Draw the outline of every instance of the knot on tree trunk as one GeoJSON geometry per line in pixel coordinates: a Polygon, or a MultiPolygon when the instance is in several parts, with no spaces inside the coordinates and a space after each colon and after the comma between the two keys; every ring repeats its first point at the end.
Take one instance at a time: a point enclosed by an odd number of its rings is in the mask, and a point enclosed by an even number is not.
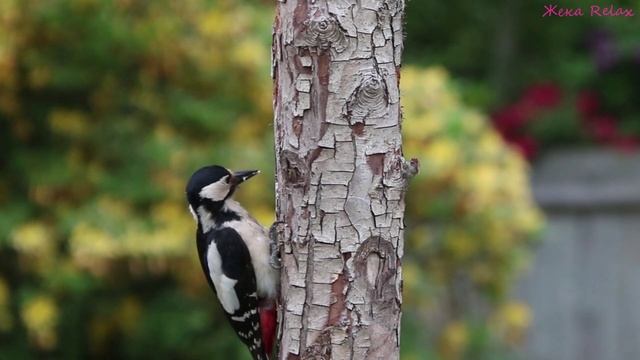
{"type": "Polygon", "coordinates": [[[353,93],[346,105],[346,116],[350,125],[361,123],[365,123],[365,118],[380,118],[387,114],[388,101],[387,92],[387,86],[383,78],[376,70],[372,70],[362,75],[360,84],[353,93]]]}
{"type": "Polygon", "coordinates": [[[325,11],[319,8],[314,8],[310,10],[307,18],[303,23],[302,31],[297,35],[297,46],[316,47],[320,49],[326,49],[333,48],[338,52],[342,52],[347,48],[348,42],[345,33],[336,19],[325,11]]]}
{"type": "Polygon", "coordinates": [[[364,288],[366,288],[372,302],[377,302],[386,298],[395,299],[397,295],[394,280],[398,264],[396,252],[392,243],[379,236],[372,236],[363,242],[358,249],[354,259],[355,269],[357,273],[356,282],[364,288]]]}

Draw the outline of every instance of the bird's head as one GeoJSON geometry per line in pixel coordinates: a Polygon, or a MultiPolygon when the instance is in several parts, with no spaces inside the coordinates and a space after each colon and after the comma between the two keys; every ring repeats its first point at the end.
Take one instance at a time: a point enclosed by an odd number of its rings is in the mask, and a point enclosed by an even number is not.
{"type": "Polygon", "coordinates": [[[225,200],[232,196],[237,186],[243,182],[259,173],[259,170],[252,170],[232,172],[224,167],[216,165],[202,167],[192,175],[187,185],[186,190],[187,200],[192,210],[197,209],[203,205],[211,211],[221,208],[225,200]]]}

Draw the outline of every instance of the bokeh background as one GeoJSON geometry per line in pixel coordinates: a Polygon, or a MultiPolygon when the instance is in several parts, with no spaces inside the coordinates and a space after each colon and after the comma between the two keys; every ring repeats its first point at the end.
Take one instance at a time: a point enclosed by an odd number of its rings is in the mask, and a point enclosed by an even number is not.
{"type": "MultiPolygon", "coordinates": [[[[273,221],[273,122],[271,106],[270,45],[274,3],[264,0],[0,0],[0,359],[146,359],[248,359],[248,354],[228,327],[203,278],[196,257],[192,220],[183,200],[184,184],[190,173],[203,164],[218,163],[234,168],[260,168],[264,174],[249,181],[236,196],[267,226],[273,221]]],[[[422,171],[413,181],[408,197],[402,359],[628,359],[640,357],[639,264],[640,157],[640,23],[636,17],[542,18],[545,2],[514,0],[455,0],[444,2],[413,0],[407,3],[405,62],[402,75],[405,155],[420,158],[422,171]]],[[[640,1],[617,0],[614,5],[640,11],[640,1]]],[[[588,8],[589,2],[564,4],[588,8]]]]}

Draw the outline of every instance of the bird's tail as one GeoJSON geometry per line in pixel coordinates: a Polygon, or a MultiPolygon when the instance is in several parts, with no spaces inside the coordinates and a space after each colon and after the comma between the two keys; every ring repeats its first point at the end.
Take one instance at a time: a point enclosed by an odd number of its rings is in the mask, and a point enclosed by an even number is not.
{"type": "Polygon", "coordinates": [[[277,324],[277,313],[276,308],[274,303],[265,306],[261,306],[259,311],[260,315],[260,324],[262,335],[262,339],[264,350],[269,357],[272,353],[274,343],[277,324]]]}

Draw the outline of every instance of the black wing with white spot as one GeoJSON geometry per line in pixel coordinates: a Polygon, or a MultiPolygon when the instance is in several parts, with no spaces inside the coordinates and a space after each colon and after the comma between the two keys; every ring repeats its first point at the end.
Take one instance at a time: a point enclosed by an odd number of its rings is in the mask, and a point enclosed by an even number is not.
{"type": "Polygon", "coordinates": [[[258,301],[256,289],[256,279],[248,249],[236,231],[230,228],[219,228],[205,234],[207,246],[206,251],[200,252],[202,254],[201,261],[205,274],[210,285],[214,290],[231,325],[242,341],[246,344],[255,360],[266,360],[261,337],[260,318],[258,311],[258,301]]]}

